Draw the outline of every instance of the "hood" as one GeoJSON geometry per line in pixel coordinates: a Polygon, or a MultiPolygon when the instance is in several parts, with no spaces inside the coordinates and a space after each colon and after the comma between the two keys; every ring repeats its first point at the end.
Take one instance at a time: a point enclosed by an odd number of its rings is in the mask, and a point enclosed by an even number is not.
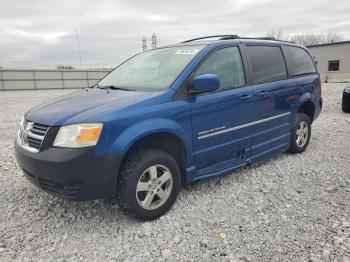
{"type": "Polygon", "coordinates": [[[25,116],[27,120],[46,125],[53,126],[57,126],[82,122],[87,122],[100,121],[101,114],[108,112],[112,109],[117,109],[142,100],[155,94],[151,92],[140,92],[117,90],[105,90],[94,88],[92,89],[85,89],[62,96],[39,105],[28,111],[25,116]]]}

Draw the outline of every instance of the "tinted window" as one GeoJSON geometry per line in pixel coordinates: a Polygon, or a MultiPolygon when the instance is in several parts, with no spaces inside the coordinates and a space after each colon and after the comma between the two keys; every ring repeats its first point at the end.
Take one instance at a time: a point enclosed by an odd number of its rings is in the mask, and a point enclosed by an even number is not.
{"type": "Polygon", "coordinates": [[[304,49],[296,47],[289,46],[285,46],[284,49],[287,66],[288,70],[288,74],[291,76],[295,76],[299,75],[312,73],[316,72],[316,69],[311,57],[310,56],[304,49]]]}
{"type": "Polygon", "coordinates": [[[210,57],[200,66],[194,76],[205,74],[215,74],[219,77],[220,81],[220,90],[225,90],[238,87],[245,85],[245,78],[244,71],[241,58],[240,53],[237,47],[230,47],[221,49],[210,55],[210,57]]]}
{"type": "Polygon", "coordinates": [[[281,80],[287,77],[284,59],[280,47],[264,46],[247,46],[249,60],[252,67],[253,72],[253,82],[256,84],[266,82],[281,80]]]}
{"type": "Polygon", "coordinates": [[[339,71],[339,60],[334,60],[332,61],[328,61],[328,71],[339,71]]]}

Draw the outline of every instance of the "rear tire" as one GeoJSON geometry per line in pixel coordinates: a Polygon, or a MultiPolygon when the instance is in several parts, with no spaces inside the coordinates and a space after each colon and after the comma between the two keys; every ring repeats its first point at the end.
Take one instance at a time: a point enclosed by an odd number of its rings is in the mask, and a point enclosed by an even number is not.
{"type": "Polygon", "coordinates": [[[135,153],[128,158],[122,168],[119,179],[117,188],[118,190],[117,194],[120,206],[136,217],[142,220],[152,220],[158,218],[167,212],[175,202],[181,186],[181,176],[179,167],[175,159],[169,153],[156,149],[146,149],[135,153]]]}
{"type": "Polygon", "coordinates": [[[292,125],[290,145],[289,152],[296,154],[304,152],[308,145],[310,140],[311,134],[311,121],[309,117],[309,116],[304,113],[297,113],[295,117],[292,125]]]}

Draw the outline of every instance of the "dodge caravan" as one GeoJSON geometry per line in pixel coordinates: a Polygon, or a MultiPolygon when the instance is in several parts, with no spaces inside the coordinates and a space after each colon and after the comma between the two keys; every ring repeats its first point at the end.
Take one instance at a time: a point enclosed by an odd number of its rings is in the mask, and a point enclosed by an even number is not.
{"type": "Polygon", "coordinates": [[[94,86],[65,95],[35,107],[27,112],[21,122],[15,144],[15,153],[18,162],[28,180],[44,191],[67,199],[84,200],[116,198],[125,209],[140,219],[148,220],[157,218],[169,210],[174,203],[182,185],[218,176],[265,160],[284,152],[301,153],[306,149],[310,140],[312,123],[319,116],[322,105],[320,77],[312,57],[307,49],[293,43],[266,38],[242,38],[235,35],[223,35],[189,40],[181,43],[150,50],[136,55],[120,65],[94,86]]]}

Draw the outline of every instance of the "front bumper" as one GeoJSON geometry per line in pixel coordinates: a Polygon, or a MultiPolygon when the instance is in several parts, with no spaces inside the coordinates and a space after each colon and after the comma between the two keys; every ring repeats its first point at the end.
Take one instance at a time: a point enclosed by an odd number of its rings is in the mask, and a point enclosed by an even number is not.
{"type": "Polygon", "coordinates": [[[72,149],[52,147],[37,153],[33,153],[26,150],[21,147],[15,141],[15,154],[19,165],[22,169],[25,175],[29,181],[41,189],[49,193],[65,198],[75,200],[89,200],[114,197],[116,192],[117,176],[123,155],[117,155],[95,156],[95,148],[72,149]]]}

